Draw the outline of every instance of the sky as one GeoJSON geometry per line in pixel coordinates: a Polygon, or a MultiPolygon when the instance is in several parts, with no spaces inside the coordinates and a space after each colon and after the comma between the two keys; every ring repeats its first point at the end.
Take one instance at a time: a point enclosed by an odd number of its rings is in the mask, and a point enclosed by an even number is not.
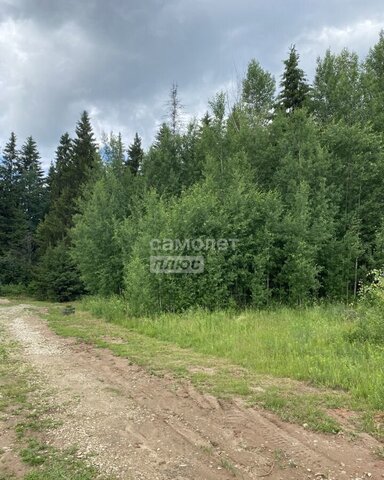
{"type": "Polygon", "coordinates": [[[254,57],[279,80],[290,45],[295,44],[300,54],[301,66],[311,80],[316,66],[316,58],[323,55],[327,48],[337,52],[346,47],[357,52],[363,58],[378,39],[380,30],[384,28],[384,0],[114,0],[0,0],[0,149],[7,140],[11,131],[15,131],[20,146],[28,135],[32,135],[37,142],[45,167],[52,160],[61,135],[67,131],[73,136],[76,123],[85,108],[90,114],[97,138],[101,138],[102,132],[120,132],[128,145],[137,131],[147,146],[151,143],[160,123],[167,118],[167,101],[172,84],[176,82],[186,118],[204,114],[209,100],[219,89],[228,92],[229,98],[234,98],[249,61],[254,57]]]}

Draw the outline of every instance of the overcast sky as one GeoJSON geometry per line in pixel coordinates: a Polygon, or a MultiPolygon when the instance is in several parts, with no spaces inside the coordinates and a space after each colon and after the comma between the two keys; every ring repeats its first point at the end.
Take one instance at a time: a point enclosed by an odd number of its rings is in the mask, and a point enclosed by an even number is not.
{"type": "Polygon", "coordinates": [[[378,39],[379,31],[384,28],[384,0],[86,0],[0,0],[0,146],[14,130],[21,144],[29,134],[37,140],[45,165],[52,159],[61,134],[66,131],[73,135],[76,122],[84,108],[90,112],[97,137],[103,132],[122,131],[125,142],[129,143],[137,130],[148,146],[159,124],[164,118],[168,93],[173,82],[178,84],[180,97],[188,115],[199,115],[205,112],[208,99],[221,88],[232,94],[250,59],[255,58],[279,79],[289,46],[295,42],[301,56],[302,67],[311,78],[317,58],[329,47],[335,52],[346,46],[364,56],[378,39]]]}

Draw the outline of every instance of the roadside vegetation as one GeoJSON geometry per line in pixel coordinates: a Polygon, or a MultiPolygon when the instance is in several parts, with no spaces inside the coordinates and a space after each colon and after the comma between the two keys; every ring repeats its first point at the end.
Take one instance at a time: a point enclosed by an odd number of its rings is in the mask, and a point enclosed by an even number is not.
{"type": "Polygon", "coordinates": [[[110,349],[114,354],[125,357],[159,375],[170,372],[177,378],[190,380],[196,386],[221,398],[242,397],[251,405],[257,405],[277,413],[284,420],[299,423],[313,430],[334,433],[345,429],[350,432],[367,431],[379,438],[384,437],[380,419],[383,408],[383,372],[384,350],[378,345],[351,340],[351,333],[356,331],[357,321],[346,316],[347,311],[342,307],[315,307],[297,310],[285,308],[272,311],[257,311],[237,312],[233,311],[209,312],[201,310],[182,314],[166,314],[155,317],[129,317],[125,311],[125,303],[120,299],[88,298],[77,305],[76,314],[62,316],[62,307],[52,307],[48,316],[49,325],[60,335],[75,337],[92,344],[110,349]],[[351,423],[348,427],[340,424],[337,413],[340,408],[350,411],[351,423]]]}
{"type": "Polygon", "coordinates": [[[8,444],[0,450],[0,480],[11,480],[15,479],[32,480],[54,480],[65,479],[76,480],[109,479],[100,476],[99,472],[77,457],[75,447],[68,450],[62,451],[47,444],[45,434],[57,425],[52,418],[56,407],[51,401],[51,397],[38,373],[23,361],[20,354],[20,348],[18,344],[9,340],[4,329],[0,326],[0,416],[2,423],[2,428],[6,428],[6,438],[12,445],[12,449],[8,444]],[[11,451],[12,460],[6,458],[11,451]]]}
{"type": "Polygon", "coordinates": [[[256,372],[308,381],[313,385],[348,391],[357,399],[365,400],[374,408],[384,408],[384,346],[355,338],[361,325],[348,317],[348,313],[354,314],[341,306],[322,306],[297,309],[281,308],[269,311],[224,311],[210,312],[202,310],[180,314],[165,314],[155,317],[134,318],[124,314],[124,303],[116,299],[89,298],[83,301],[83,305],[93,313],[141,334],[174,343],[183,348],[190,348],[198,352],[228,359],[236,364],[256,372]]]}

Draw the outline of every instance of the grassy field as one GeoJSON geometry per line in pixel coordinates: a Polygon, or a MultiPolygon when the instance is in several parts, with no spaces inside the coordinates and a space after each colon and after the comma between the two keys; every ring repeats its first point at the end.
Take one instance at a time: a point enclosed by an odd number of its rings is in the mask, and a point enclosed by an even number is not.
{"type": "Polygon", "coordinates": [[[355,326],[354,318],[341,306],[321,306],[298,309],[281,308],[273,311],[217,312],[198,311],[181,314],[166,314],[153,318],[131,318],[125,312],[125,306],[122,300],[115,298],[109,300],[91,297],[82,302],[83,307],[100,317],[146,336],[173,343],[181,347],[228,360],[251,371],[281,377],[303,380],[315,385],[349,392],[354,399],[366,402],[371,408],[384,409],[384,345],[372,344],[368,342],[352,341],[351,336],[355,326]]]}
{"type": "Polygon", "coordinates": [[[131,318],[126,313],[124,303],[119,299],[88,298],[76,306],[76,314],[63,316],[63,306],[51,306],[47,317],[50,327],[59,335],[76,338],[99,347],[108,348],[115,354],[144,367],[155,375],[172,374],[176,381],[190,380],[198,389],[221,398],[241,397],[250,405],[256,405],[276,413],[284,420],[303,425],[315,431],[336,433],[341,430],[353,436],[360,431],[370,432],[380,439],[384,438],[382,422],[382,407],[383,375],[381,366],[384,356],[383,349],[367,344],[352,344],[348,336],[354,328],[354,322],[346,319],[343,307],[317,307],[299,311],[286,309],[267,312],[211,312],[199,311],[176,315],[163,315],[156,318],[131,318]],[[353,425],[347,427],[339,422],[338,413],[341,409],[350,411],[353,425]]]}

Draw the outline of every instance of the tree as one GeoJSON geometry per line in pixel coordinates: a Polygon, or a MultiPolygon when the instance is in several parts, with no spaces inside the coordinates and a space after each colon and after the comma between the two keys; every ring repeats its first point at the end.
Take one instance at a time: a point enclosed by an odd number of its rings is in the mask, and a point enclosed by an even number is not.
{"type": "Polygon", "coordinates": [[[42,168],[40,162],[40,157],[36,143],[30,135],[21,148],[19,157],[20,171],[20,204],[26,223],[26,230],[23,242],[24,259],[26,268],[30,271],[36,252],[36,246],[35,235],[36,229],[44,214],[46,209],[46,191],[42,168]]]}
{"type": "Polygon", "coordinates": [[[130,169],[133,175],[136,176],[140,172],[141,168],[143,162],[144,152],[142,148],[141,139],[136,131],[136,133],[133,142],[129,147],[127,151],[128,155],[126,164],[130,169]]]}
{"type": "Polygon", "coordinates": [[[52,168],[50,176],[51,180],[51,201],[57,200],[61,195],[70,182],[70,176],[73,159],[73,142],[68,133],[66,132],[61,136],[59,144],[57,148],[55,162],[52,168]]]}
{"type": "Polygon", "coordinates": [[[169,114],[169,124],[171,131],[174,135],[179,132],[181,125],[181,117],[182,105],[178,95],[178,85],[174,83],[171,88],[170,93],[168,104],[169,114]]]}
{"type": "Polygon", "coordinates": [[[3,150],[0,166],[0,283],[10,284],[11,283],[25,283],[27,273],[23,256],[24,239],[27,233],[27,222],[21,204],[20,172],[19,157],[16,142],[16,135],[12,132],[9,140],[3,150]]]}
{"type": "Polygon", "coordinates": [[[51,169],[50,178],[50,200],[49,209],[43,221],[39,224],[37,235],[41,256],[49,246],[53,246],[66,237],[68,230],[72,224],[72,219],[74,212],[76,198],[74,198],[74,181],[73,177],[74,173],[73,158],[73,143],[68,133],[66,133],[61,136],[59,145],[56,150],[55,163],[51,169]]]}
{"type": "Polygon", "coordinates": [[[90,120],[88,113],[84,110],[76,127],[76,136],[73,142],[73,159],[71,177],[72,175],[72,187],[75,191],[75,198],[79,193],[79,189],[90,179],[100,163],[97,153],[96,143],[90,120]]]}
{"type": "Polygon", "coordinates": [[[173,134],[169,126],[163,123],[158,132],[154,144],[150,147],[149,152],[145,156],[143,162],[143,173],[146,185],[150,188],[155,188],[159,194],[173,195],[180,193],[182,186],[182,164],[180,150],[180,136],[173,134]]]}
{"type": "Polygon", "coordinates": [[[279,104],[284,111],[289,112],[306,105],[309,92],[309,87],[303,70],[299,68],[299,56],[294,45],[290,49],[288,59],[284,61],[285,68],[280,85],[281,87],[281,91],[278,100],[279,104]]]}
{"type": "Polygon", "coordinates": [[[281,263],[283,266],[278,276],[278,280],[280,284],[280,295],[286,295],[284,299],[290,303],[300,305],[311,300],[316,296],[319,286],[318,277],[319,269],[316,263],[316,250],[310,240],[311,224],[311,211],[309,195],[309,185],[305,182],[301,180],[293,196],[290,206],[284,220],[282,229],[283,253],[284,259],[281,263]]]}
{"type": "Polygon", "coordinates": [[[253,116],[264,118],[264,119],[273,106],[276,85],[274,78],[271,74],[263,69],[257,61],[253,59],[248,65],[246,77],[244,79],[242,83],[242,101],[247,111],[253,116]]]}
{"type": "Polygon", "coordinates": [[[84,111],[76,127],[76,137],[72,142],[67,134],[62,136],[56,154],[56,171],[54,175],[54,197],[49,211],[44,220],[40,225],[38,231],[38,237],[40,249],[40,256],[34,283],[37,294],[44,297],[45,279],[41,277],[51,265],[58,265],[57,271],[50,274],[51,281],[55,287],[54,291],[50,290],[52,298],[59,297],[64,298],[60,290],[70,291],[72,296],[82,293],[84,287],[80,279],[79,272],[70,257],[71,240],[69,236],[69,230],[73,227],[75,214],[79,213],[79,201],[87,195],[86,187],[95,180],[99,172],[101,162],[98,156],[94,135],[88,114],[84,111]],[[65,261],[61,261],[57,256],[64,256],[65,261]]]}
{"type": "Polygon", "coordinates": [[[67,245],[65,241],[60,241],[54,246],[49,246],[40,260],[36,268],[35,276],[31,286],[31,291],[39,298],[44,300],[47,299],[62,302],[67,302],[75,299],[85,292],[84,286],[80,278],[80,274],[76,265],[72,259],[67,245]]]}
{"type": "Polygon", "coordinates": [[[13,245],[18,244],[15,240],[19,235],[17,234],[18,228],[17,224],[20,219],[21,213],[18,195],[18,178],[19,174],[18,155],[16,143],[16,136],[12,131],[9,141],[4,147],[0,165],[0,228],[0,254],[5,254],[13,245]]]}
{"type": "Polygon", "coordinates": [[[21,204],[26,216],[30,232],[34,232],[45,212],[45,189],[43,171],[40,162],[40,157],[36,143],[30,135],[21,149],[19,158],[20,166],[20,180],[22,188],[21,204]]]}
{"type": "Polygon", "coordinates": [[[315,114],[320,121],[325,122],[342,119],[349,123],[355,123],[360,121],[362,117],[362,110],[363,92],[361,74],[361,70],[357,54],[349,52],[346,48],[338,55],[334,55],[328,49],[323,59],[317,58],[317,66],[312,93],[312,108],[315,114]]]}
{"type": "Polygon", "coordinates": [[[380,132],[384,132],[384,29],[380,33],[379,40],[375,46],[370,50],[364,65],[363,81],[364,87],[364,99],[366,110],[366,118],[373,123],[374,127],[380,132]]]}

